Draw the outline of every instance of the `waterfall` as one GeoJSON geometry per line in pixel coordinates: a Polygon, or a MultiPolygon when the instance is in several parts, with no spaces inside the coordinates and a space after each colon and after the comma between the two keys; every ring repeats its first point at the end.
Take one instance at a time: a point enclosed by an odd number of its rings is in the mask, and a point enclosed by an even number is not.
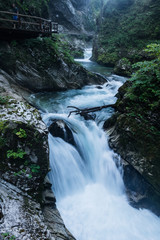
{"type": "MultiPolygon", "coordinates": [[[[85,123],[73,118],[69,119],[64,116],[59,116],[59,119],[64,120],[72,130],[72,135],[73,133],[75,143],[75,147],[67,143],[61,139],[53,137],[49,135],[50,156],[51,168],[52,170],[49,174],[51,180],[52,178],[53,185],[53,189],[58,199],[61,199],[64,195],[69,194],[77,193],[81,187],[84,189],[87,184],[93,182],[99,183],[103,185],[111,192],[115,194],[120,194],[124,192],[124,187],[121,175],[114,162],[113,157],[114,153],[109,149],[107,142],[106,137],[104,133],[95,123],[91,121],[86,125],[85,123]]],[[[54,118],[55,114],[49,114],[49,119],[54,118]]],[[[45,120],[46,122],[47,115],[45,115],[45,120]]]]}
{"type": "MultiPolygon", "coordinates": [[[[70,90],[65,92],[52,95],[47,94],[48,102],[44,104],[44,94],[38,96],[38,104],[48,112],[43,115],[43,119],[48,126],[54,119],[63,120],[71,130],[74,138],[74,146],[66,142],[60,138],[49,135],[50,161],[51,170],[49,174],[49,177],[53,185],[53,190],[56,196],[57,202],[57,206],[67,227],[77,240],[160,240],[160,219],[151,212],[145,209],[136,209],[130,206],[125,191],[122,176],[122,171],[118,156],[109,148],[107,138],[101,127],[103,121],[110,117],[113,111],[112,109],[106,109],[97,114],[95,121],[85,121],[82,117],[73,115],[68,118],[68,113],[67,106],[71,105],[84,108],[98,106],[113,103],[116,101],[115,95],[125,79],[111,74],[107,83],[100,87],[94,86],[88,86],[80,90],[70,90]],[[48,104],[48,111],[46,109],[48,104]]],[[[92,66],[92,62],[89,63],[87,57],[87,62],[92,66]]]]}
{"type": "Polygon", "coordinates": [[[84,53],[84,59],[75,59],[75,61],[80,62],[90,62],[90,59],[92,55],[92,48],[87,48],[84,53]]]}
{"type": "MultiPolygon", "coordinates": [[[[144,240],[159,240],[160,228],[160,222],[159,218],[149,211],[144,209],[140,210],[135,209],[129,205],[124,189],[124,186],[120,169],[115,162],[115,154],[109,149],[106,136],[102,130],[96,123],[92,121],[82,122],[82,119],[72,116],[69,120],[66,114],[58,114],[57,118],[66,122],[66,123],[72,131],[75,142],[75,146],[70,145],[61,139],[53,137],[49,134],[50,157],[51,171],[49,175],[53,185],[53,190],[56,195],[57,201],[57,205],[67,227],[78,240],[144,240]]],[[[45,114],[44,120],[55,119],[55,114],[45,114]]]]}

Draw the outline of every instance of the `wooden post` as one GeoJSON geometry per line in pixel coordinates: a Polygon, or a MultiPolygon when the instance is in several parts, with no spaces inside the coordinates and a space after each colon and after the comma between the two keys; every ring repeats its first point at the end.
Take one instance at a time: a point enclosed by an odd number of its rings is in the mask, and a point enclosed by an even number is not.
{"type": "Polygon", "coordinates": [[[42,22],[41,18],[39,22],[40,24],[40,31],[42,31],[42,22]]]}
{"type": "Polygon", "coordinates": [[[18,14],[17,17],[18,15],[18,19],[19,29],[21,26],[21,18],[18,14]]]}
{"type": "Polygon", "coordinates": [[[52,22],[50,20],[50,34],[52,34],[52,22]]]}

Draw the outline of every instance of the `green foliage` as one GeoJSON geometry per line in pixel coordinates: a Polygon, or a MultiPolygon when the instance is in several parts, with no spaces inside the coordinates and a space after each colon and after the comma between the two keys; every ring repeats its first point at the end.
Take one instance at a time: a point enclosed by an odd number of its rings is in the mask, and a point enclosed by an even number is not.
{"type": "Polygon", "coordinates": [[[28,178],[32,178],[33,177],[32,174],[37,173],[39,173],[40,169],[40,166],[35,164],[30,164],[29,166],[29,162],[27,159],[24,164],[24,166],[28,167],[27,170],[29,168],[30,168],[30,172],[32,172],[28,174],[28,172],[26,175],[26,169],[24,169],[23,169],[19,171],[14,173],[14,176],[18,176],[23,174],[24,175],[28,177],[28,178]]]}
{"type": "Polygon", "coordinates": [[[40,169],[40,166],[35,164],[33,164],[29,166],[33,174],[34,173],[38,173],[40,169]]]}
{"type": "Polygon", "coordinates": [[[22,149],[18,149],[17,152],[15,152],[12,150],[8,150],[7,153],[7,158],[8,158],[19,159],[17,158],[23,159],[26,154],[27,153],[22,150],[22,149]]]}
{"type": "Polygon", "coordinates": [[[2,133],[4,133],[6,128],[7,128],[6,121],[0,121],[0,133],[4,134],[2,133]]]}
{"type": "Polygon", "coordinates": [[[16,40],[13,40],[11,43],[12,48],[13,47],[17,47],[18,44],[16,40]]]}
{"type": "MultiPolygon", "coordinates": [[[[46,11],[48,12],[48,0],[29,0],[31,1],[25,0],[8,0],[4,1],[1,1],[0,4],[0,10],[5,11],[12,11],[12,5],[14,1],[15,3],[18,8],[20,13],[23,14],[34,15],[43,16],[46,11]]],[[[44,17],[48,17],[48,14],[47,12],[47,16],[44,17]]]]}
{"type": "Polygon", "coordinates": [[[145,48],[145,52],[149,53],[154,57],[156,58],[156,56],[159,60],[160,58],[160,44],[155,43],[153,44],[148,45],[146,49],[145,48]]]}
{"type": "MultiPolygon", "coordinates": [[[[53,65],[57,65],[60,63],[61,59],[67,63],[67,64],[71,64],[75,61],[74,60],[70,53],[71,51],[69,44],[59,38],[59,36],[55,36],[51,38],[44,38],[28,39],[23,41],[11,42],[10,49],[6,46],[1,46],[0,49],[1,55],[0,59],[0,63],[1,69],[2,69],[8,73],[11,74],[15,73],[16,66],[16,61],[18,61],[25,65],[29,67],[32,65],[39,72],[42,77],[47,77],[46,74],[47,69],[52,68],[53,68],[53,65]]],[[[0,100],[3,104],[5,102],[3,98],[0,100]]]]}
{"type": "Polygon", "coordinates": [[[1,234],[3,239],[6,240],[15,240],[17,238],[15,236],[8,232],[4,233],[1,234]]]}
{"type": "Polygon", "coordinates": [[[102,9],[103,5],[109,0],[90,0],[90,6],[92,10],[93,14],[94,17],[98,17],[99,14],[102,9]]]}
{"type": "Polygon", "coordinates": [[[118,56],[117,56],[116,52],[111,53],[107,52],[105,52],[99,55],[97,61],[98,59],[98,62],[105,64],[115,65],[113,64],[118,60],[118,56]]]}
{"type": "Polygon", "coordinates": [[[23,171],[18,171],[20,172],[16,172],[15,171],[14,176],[18,176],[21,175],[23,171]]]}
{"type": "Polygon", "coordinates": [[[74,50],[76,51],[72,51],[72,56],[74,56],[74,58],[84,58],[84,54],[82,50],[74,50]]]}
{"type": "Polygon", "coordinates": [[[0,121],[0,132],[2,132],[3,131],[5,126],[5,122],[4,121],[0,121]]]}
{"type": "Polygon", "coordinates": [[[117,103],[118,107],[122,109],[126,113],[129,118],[135,118],[133,119],[139,122],[137,123],[142,125],[142,128],[146,128],[146,130],[148,137],[155,136],[159,137],[160,133],[160,125],[159,121],[160,115],[160,44],[152,44],[148,45],[145,51],[152,55],[152,59],[151,60],[140,62],[134,64],[135,72],[131,78],[127,83],[126,81],[126,87],[120,91],[124,94],[122,99],[119,99],[117,103]]]}
{"type": "Polygon", "coordinates": [[[17,133],[16,131],[16,135],[20,138],[27,138],[27,135],[25,130],[21,128],[20,129],[17,133]]]}
{"type": "Polygon", "coordinates": [[[25,166],[28,166],[29,162],[27,159],[24,163],[25,166]]]}
{"type": "Polygon", "coordinates": [[[20,61],[28,63],[29,62],[34,62],[34,63],[39,70],[43,71],[53,66],[53,64],[58,62],[61,57],[66,63],[70,63],[74,62],[74,60],[71,56],[70,54],[70,50],[67,42],[61,40],[58,36],[55,36],[51,38],[42,38],[44,39],[39,38],[35,39],[27,40],[23,42],[18,46],[16,50],[17,54],[17,57],[20,61]],[[34,61],[33,58],[33,54],[34,56],[34,61]]]}
{"type": "Polygon", "coordinates": [[[9,97],[8,99],[8,97],[0,96],[0,105],[4,105],[8,104],[9,97]]]}
{"type": "Polygon", "coordinates": [[[0,136],[0,149],[4,147],[6,143],[6,139],[4,137],[0,136]]]}
{"type": "MultiPolygon", "coordinates": [[[[138,97],[140,102],[142,102],[146,105],[152,109],[158,108],[156,107],[159,106],[160,100],[160,44],[152,44],[147,46],[147,50],[146,48],[145,51],[150,53],[151,55],[155,57],[154,59],[149,61],[139,62],[133,65],[133,67],[138,70],[133,74],[131,80],[133,83],[131,89],[128,91],[132,92],[132,95],[134,95],[138,97]]],[[[132,101],[131,97],[130,98],[132,101]]]]}
{"type": "MultiPolygon", "coordinates": [[[[160,7],[159,1],[143,1],[137,0],[139,1],[112,0],[108,0],[108,1],[103,8],[103,13],[101,19],[98,23],[98,37],[97,44],[98,48],[96,48],[95,56],[96,60],[102,54],[99,48],[103,48],[104,50],[113,54],[118,52],[118,60],[124,57],[128,58],[132,63],[143,60],[145,56],[141,50],[148,44],[155,43],[159,44],[159,36],[160,22],[158,18],[160,7]]],[[[105,56],[101,60],[105,62],[105,56]]],[[[152,49],[150,47],[149,51],[152,49]]]]}
{"type": "Polygon", "coordinates": [[[55,50],[56,48],[56,53],[58,56],[62,56],[62,58],[63,58],[65,62],[69,63],[73,63],[74,62],[74,58],[72,57],[69,43],[65,41],[62,41],[57,35],[56,39],[55,36],[53,40],[47,38],[46,40],[48,41],[49,39],[49,44],[53,46],[54,45],[55,50]]]}
{"type": "Polygon", "coordinates": [[[94,16],[97,17],[98,17],[99,13],[100,13],[101,1],[97,0],[99,1],[95,0],[91,0],[91,4],[90,2],[92,10],[94,16]]]}

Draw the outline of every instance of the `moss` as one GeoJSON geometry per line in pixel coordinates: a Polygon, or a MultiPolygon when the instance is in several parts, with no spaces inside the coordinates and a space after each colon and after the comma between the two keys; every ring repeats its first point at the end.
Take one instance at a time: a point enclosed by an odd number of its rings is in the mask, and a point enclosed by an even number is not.
{"type": "Polygon", "coordinates": [[[67,43],[63,41],[60,40],[60,38],[54,36],[51,40],[51,38],[45,38],[41,39],[41,38],[25,40],[26,41],[17,41],[15,45],[15,41],[11,42],[10,47],[4,47],[0,48],[1,56],[0,61],[0,65],[3,70],[11,74],[17,73],[16,72],[16,63],[17,61],[24,65],[26,65],[34,68],[41,73],[42,77],[44,75],[45,77],[45,72],[51,67],[53,67],[53,65],[58,66],[61,59],[68,64],[73,64],[74,60],[70,53],[70,49],[67,43]],[[32,67],[31,65],[32,62],[32,67]]]}
{"type": "Polygon", "coordinates": [[[98,38],[95,42],[96,47],[93,48],[97,50],[93,52],[94,58],[99,61],[99,58],[103,64],[108,63],[115,64],[117,60],[124,58],[128,58],[132,63],[137,61],[141,61],[142,59],[146,58],[146,54],[143,53],[142,49],[148,44],[154,42],[158,42],[160,38],[158,31],[160,27],[160,21],[158,20],[158,16],[160,9],[159,1],[144,1],[138,0],[139,1],[121,0],[123,1],[114,0],[116,1],[108,0],[103,9],[103,15],[99,16],[97,35],[98,33],[98,38]],[[108,51],[111,56],[105,56],[108,51]],[[102,54],[101,49],[105,51],[104,55],[102,54]],[[117,56],[113,58],[112,56],[117,56]]]}
{"type": "Polygon", "coordinates": [[[10,97],[4,96],[0,96],[0,105],[4,105],[8,104],[9,98],[10,97]]]}
{"type": "Polygon", "coordinates": [[[1,1],[0,6],[0,10],[3,11],[8,11],[12,9],[12,5],[14,1],[15,3],[18,8],[20,13],[23,14],[33,15],[40,16],[47,18],[48,18],[48,1],[46,0],[38,0],[40,1],[34,0],[29,0],[31,1],[23,0],[24,1],[18,0],[13,1],[11,0],[7,0],[5,1],[1,1]]]}
{"type": "Polygon", "coordinates": [[[0,171],[2,174],[2,178],[5,174],[9,174],[11,183],[16,185],[19,181],[18,180],[19,178],[21,183],[19,187],[23,189],[23,180],[28,187],[28,193],[40,201],[41,197],[41,192],[43,189],[43,180],[48,171],[48,155],[46,149],[44,145],[44,141],[47,141],[47,136],[44,134],[40,134],[33,126],[25,124],[21,122],[5,121],[0,121],[0,146],[1,150],[0,161],[0,171]],[[37,160],[36,164],[32,162],[30,154],[31,154],[35,156],[37,160]],[[41,151],[38,150],[41,149],[41,151]]]}

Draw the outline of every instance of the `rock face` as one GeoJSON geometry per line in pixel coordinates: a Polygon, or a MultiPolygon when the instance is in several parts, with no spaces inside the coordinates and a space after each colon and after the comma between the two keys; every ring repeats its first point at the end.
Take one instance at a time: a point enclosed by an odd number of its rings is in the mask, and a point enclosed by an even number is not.
{"type": "Polygon", "coordinates": [[[160,216],[160,186],[159,182],[160,176],[160,164],[159,160],[160,152],[159,147],[160,143],[159,128],[159,124],[157,124],[159,120],[159,114],[153,114],[145,112],[145,118],[139,113],[140,109],[137,106],[137,111],[135,115],[134,112],[130,112],[127,107],[128,100],[127,98],[126,89],[130,86],[131,82],[126,82],[119,90],[118,96],[117,107],[117,111],[110,119],[106,121],[104,125],[104,129],[108,131],[110,140],[109,141],[111,148],[119,154],[124,161],[124,180],[130,196],[133,202],[133,205],[149,208],[155,212],[160,216]],[[154,130],[157,128],[157,131],[154,130]]]}
{"type": "Polygon", "coordinates": [[[65,227],[60,215],[56,207],[56,200],[54,195],[51,190],[51,184],[46,176],[49,170],[48,142],[47,139],[48,132],[45,125],[41,120],[40,116],[37,110],[29,105],[21,96],[25,91],[14,84],[14,80],[8,76],[9,81],[2,75],[0,75],[0,150],[0,238],[7,233],[9,237],[14,236],[18,240],[72,240],[74,239],[65,227]]]}
{"type": "Polygon", "coordinates": [[[29,65],[27,66],[17,61],[16,67],[17,71],[15,78],[17,83],[31,90],[36,92],[41,91],[63,91],[69,89],[75,89],[80,88],[86,85],[93,84],[97,84],[95,83],[101,84],[105,82],[105,79],[96,75],[90,75],[83,67],[73,64],[69,67],[61,58],[58,63],[47,69],[43,72],[43,77],[39,71],[38,73],[37,69],[29,65]]]}
{"type": "MultiPolygon", "coordinates": [[[[60,25],[60,31],[67,32],[81,33],[87,33],[86,30],[90,30],[88,29],[86,29],[87,21],[87,20],[92,14],[90,10],[89,12],[89,0],[80,0],[82,1],[74,0],[51,0],[49,4],[49,8],[50,18],[53,20],[51,21],[58,22],[60,25]]],[[[94,30],[92,29],[90,29],[91,32],[94,30]]]]}
{"type": "Polygon", "coordinates": [[[97,22],[97,33],[94,41],[93,52],[93,59],[103,64],[108,65],[116,66],[117,70],[122,71],[122,75],[124,72],[124,65],[117,61],[125,59],[132,63],[146,58],[145,54],[143,50],[148,43],[155,42],[160,39],[160,35],[158,31],[160,24],[158,17],[160,10],[159,0],[150,0],[146,1],[136,0],[109,0],[103,7],[103,8],[97,22]]]}
{"type": "Polygon", "coordinates": [[[29,89],[33,91],[57,91],[69,89],[73,89],[80,88],[85,85],[94,84],[100,84],[105,82],[106,80],[102,77],[98,75],[90,73],[81,66],[75,63],[69,54],[68,49],[65,49],[65,44],[58,40],[54,39],[35,39],[31,40],[26,40],[16,44],[12,42],[11,44],[3,43],[0,47],[2,55],[0,61],[0,68],[5,72],[14,77],[14,81],[20,85],[29,89]]]}
{"type": "Polygon", "coordinates": [[[46,240],[53,239],[55,238],[51,238],[51,235],[44,221],[44,219],[40,205],[40,204],[35,201],[33,201],[31,197],[27,196],[24,192],[20,190],[16,187],[1,179],[0,182],[0,193],[1,197],[0,202],[2,208],[3,216],[0,221],[0,234],[7,233],[9,233],[10,237],[15,236],[17,240],[24,240],[31,239],[38,240],[36,239],[42,240],[46,240]]]}

